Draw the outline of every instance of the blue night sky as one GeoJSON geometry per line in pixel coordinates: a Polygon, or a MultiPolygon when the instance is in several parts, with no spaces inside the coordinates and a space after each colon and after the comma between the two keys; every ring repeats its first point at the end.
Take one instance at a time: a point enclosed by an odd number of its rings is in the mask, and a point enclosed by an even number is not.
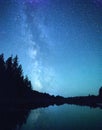
{"type": "Polygon", "coordinates": [[[24,75],[28,75],[28,76],[32,83],[34,89],[43,92],[45,92],[56,95],[69,96],[85,95],[92,94],[97,94],[99,88],[102,84],[102,0],[0,0],[0,53],[5,53],[5,59],[12,54],[14,56],[17,54],[19,58],[19,63],[22,64],[24,75]]]}

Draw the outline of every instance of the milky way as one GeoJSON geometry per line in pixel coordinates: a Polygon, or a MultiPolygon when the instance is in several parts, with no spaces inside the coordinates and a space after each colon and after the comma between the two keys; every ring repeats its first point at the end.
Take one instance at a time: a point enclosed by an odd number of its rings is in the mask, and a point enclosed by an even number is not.
{"type": "Polygon", "coordinates": [[[43,5],[41,6],[41,3],[44,4],[46,3],[43,1],[36,1],[32,0],[34,1],[26,1],[28,2],[24,4],[24,9],[23,9],[25,17],[26,17],[25,24],[27,24],[27,28],[25,30],[25,35],[26,35],[25,37],[29,35],[28,41],[29,45],[28,53],[31,59],[33,60],[32,67],[29,68],[32,70],[31,76],[32,82],[35,87],[35,89],[40,90],[41,90],[44,85],[43,86],[43,81],[46,80],[46,85],[50,87],[49,82],[51,82],[53,75],[53,68],[52,70],[51,66],[47,66],[45,62],[47,61],[48,56],[46,56],[50,53],[49,42],[47,40],[47,35],[44,28],[44,22],[45,18],[41,12],[41,10],[47,6],[45,5],[44,7],[43,5]],[[26,33],[26,32],[30,32],[28,33],[26,33]],[[39,7],[36,7],[37,6],[39,7]],[[43,6],[43,8],[42,7],[43,6]]]}
{"type": "Polygon", "coordinates": [[[15,55],[16,53],[19,57],[20,62],[23,66],[24,74],[27,74],[30,79],[31,79],[34,89],[44,92],[48,92],[51,94],[58,94],[66,96],[69,95],[86,95],[90,90],[93,94],[96,93],[98,88],[102,85],[102,81],[101,77],[102,73],[102,67],[101,69],[102,63],[101,61],[102,57],[102,25],[102,4],[101,0],[89,0],[85,1],[79,0],[46,0],[7,0],[5,1],[1,0],[0,3],[0,53],[5,52],[5,58],[12,54],[15,55]]]}

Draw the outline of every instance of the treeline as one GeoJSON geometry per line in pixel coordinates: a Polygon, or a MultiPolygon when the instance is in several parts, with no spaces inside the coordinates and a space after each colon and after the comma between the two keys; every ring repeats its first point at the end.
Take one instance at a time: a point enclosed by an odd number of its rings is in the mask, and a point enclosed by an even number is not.
{"type": "Polygon", "coordinates": [[[13,57],[11,56],[6,60],[4,60],[4,56],[2,53],[0,56],[0,101],[7,101],[5,102],[9,101],[13,101],[15,102],[19,99],[26,99],[30,94],[32,90],[32,86],[30,81],[29,80],[27,76],[24,77],[23,74],[22,66],[18,63],[18,58],[17,56],[13,57]]]}
{"type": "Polygon", "coordinates": [[[11,56],[6,60],[4,60],[4,56],[2,53],[0,56],[0,100],[1,106],[3,106],[4,107],[6,103],[6,107],[15,107],[15,105],[18,106],[33,108],[41,107],[51,105],[57,104],[59,105],[63,103],[64,103],[63,97],[59,96],[50,95],[47,93],[43,93],[33,90],[32,87],[31,83],[27,76],[24,76],[21,64],[18,63],[18,58],[17,56],[13,57],[11,56]]]}
{"type": "Polygon", "coordinates": [[[4,61],[4,56],[2,53],[0,56],[0,108],[3,107],[3,108],[12,107],[16,108],[14,107],[31,108],[45,107],[47,106],[57,104],[55,105],[60,105],[65,103],[69,104],[84,105],[88,106],[95,107],[99,106],[99,104],[102,104],[102,86],[99,90],[99,95],[95,96],[94,95],[90,96],[86,96],[63,98],[65,97],[59,96],[50,95],[47,93],[43,93],[36,91],[35,92],[32,88],[32,85],[28,77],[23,75],[23,72],[21,64],[19,64],[17,56],[13,57],[11,56],[5,60],[4,61]]]}

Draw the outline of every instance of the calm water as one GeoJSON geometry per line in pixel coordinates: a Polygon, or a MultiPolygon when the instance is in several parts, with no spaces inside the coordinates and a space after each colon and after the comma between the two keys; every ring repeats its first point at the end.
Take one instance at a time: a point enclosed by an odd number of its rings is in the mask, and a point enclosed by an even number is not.
{"type": "Polygon", "coordinates": [[[61,106],[51,106],[47,108],[43,108],[34,110],[32,110],[27,120],[26,124],[22,126],[21,130],[81,130],[102,130],[102,110],[97,108],[98,109],[91,109],[87,107],[83,107],[72,105],[63,105],[61,106]]]}
{"type": "Polygon", "coordinates": [[[8,111],[5,115],[5,118],[2,114],[0,115],[1,125],[2,130],[3,130],[3,126],[5,130],[7,126],[7,130],[11,129],[11,126],[13,130],[14,129],[16,128],[16,130],[20,129],[21,130],[81,130],[102,130],[102,109],[96,108],[83,107],[74,105],[64,105],[60,106],[52,106],[45,108],[41,108],[29,111],[17,111],[12,112],[12,110],[8,115],[8,111]],[[1,116],[4,119],[2,120],[1,121],[1,116]]]}

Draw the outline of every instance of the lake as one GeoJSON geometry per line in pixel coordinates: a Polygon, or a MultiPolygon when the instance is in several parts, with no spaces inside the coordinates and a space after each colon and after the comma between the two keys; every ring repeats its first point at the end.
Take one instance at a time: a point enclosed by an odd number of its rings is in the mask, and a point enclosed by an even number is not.
{"type": "Polygon", "coordinates": [[[80,130],[78,129],[85,130],[101,130],[102,128],[102,110],[98,108],[92,108],[79,106],[73,105],[64,105],[60,106],[51,106],[47,108],[42,108],[34,110],[32,110],[27,120],[26,124],[23,125],[21,130],[80,130]]]}
{"type": "Polygon", "coordinates": [[[13,110],[9,110],[3,114],[3,112],[1,112],[0,117],[1,125],[1,129],[8,130],[12,129],[12,130],[16,129],[14,130],[81,130],[101,130],[102,128],[102,109],[98,108],[82,107],[84,106],[69,105],[65,104],[67,105],[55,106],[51,106],[44,108],[40,108],[32,110],[13,110]]]}

